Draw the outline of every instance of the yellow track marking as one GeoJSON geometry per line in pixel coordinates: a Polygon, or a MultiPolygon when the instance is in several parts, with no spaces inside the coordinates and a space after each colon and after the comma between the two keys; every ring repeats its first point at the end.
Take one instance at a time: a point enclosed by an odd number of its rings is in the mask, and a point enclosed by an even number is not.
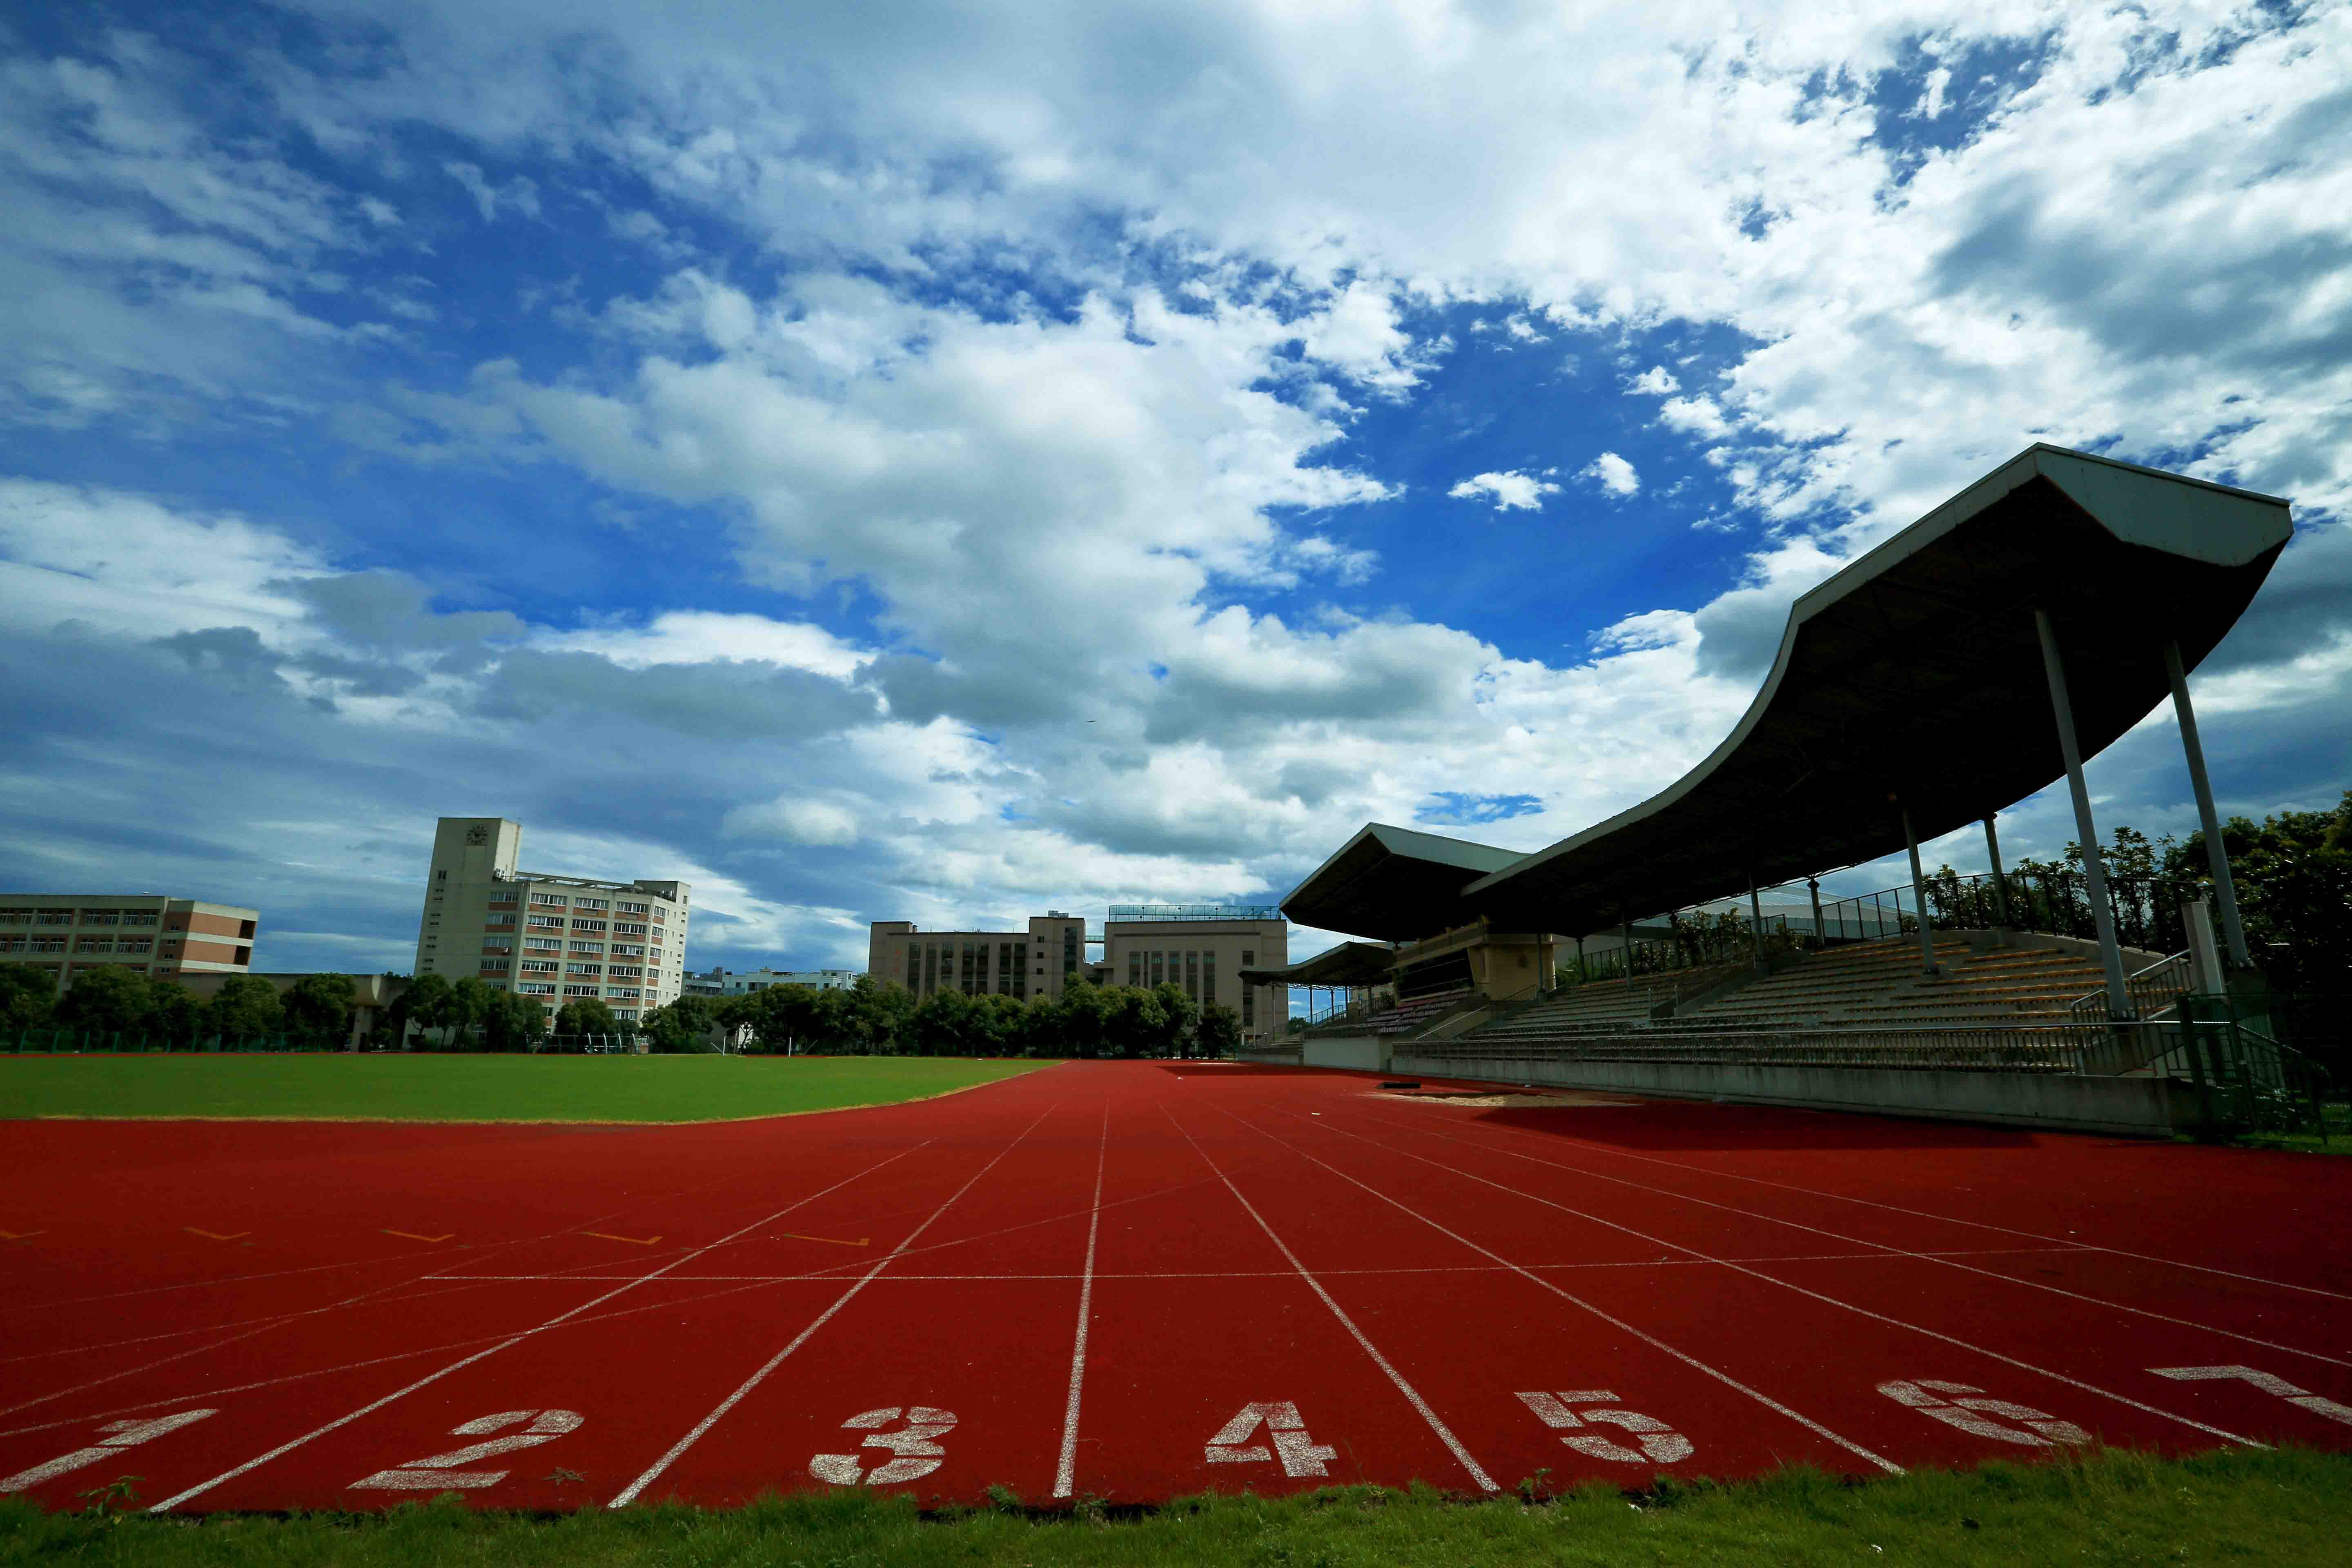
{"type": "Polygon", "coordinates": [[[663,1238],[658,1235],[649,1238],[634,1238],[596,1232],[581,1232],[582,1235],[641,1246],[650,1246],[657,1243],[663,1238]]]}
{"type": "Polygon", "coordinates": [[[238,1239],[251,1234],[250,1231],[227,1234],[215,1233],[194,1226],[183,1226],[184,1230],[194,1235],[217,1241],[226,1241],[238,1239]]]}
{"type": "Polygon", "coordinates": [[[824,1237],[796,1233],[779,1233],[783,1238],[803,1239],[837,1245],[858,1247],[866,1247],[870,1245],[870,1237],[859,1238],[854,1241],[838,1238],[824,1237]]]}
{"type": "Polygon", "coordinates": [[[453,1238],[455,1233],[436,1237],[428,1237],[394,1229],[383,1228],[381,1233],[390,1236],[430,1243],[445,1242],[453,1238]]]}

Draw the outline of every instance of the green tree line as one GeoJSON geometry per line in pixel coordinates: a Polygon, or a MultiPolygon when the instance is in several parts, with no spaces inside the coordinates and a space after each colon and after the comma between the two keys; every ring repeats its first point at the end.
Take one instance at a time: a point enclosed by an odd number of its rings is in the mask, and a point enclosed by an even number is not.
{"type": "Polygon", "coordinates": [[[1199,1004],[1173,983],[1152,987],[1097,986],[1074,978],[1058,996],[1019,1000],[1004,995],[941,991],[919,999],[903,988],[862,976],[847,990],[783,984],[726,998],[686,996],[651,1013],[642,1026],[654,1050],[709,1050],[714,1035],[730,1040],[748,1034],[745,1049],[761,1052],[946,1057],[1157,1058],[1215,1057],[1228,1054],[1241,1044],[1240,1017],[1230,1005],[1199,1004]]]}
{"type": "Polygon", "coordinates": [[[240,1038],[291,1034],[338,1044],[348,1036],[357,994],[352,981],[343,974],[305,974],[282,994],[266,979],[231,974],[211,998],[199,998],[173,978],[152,978],[128,967],[104,966],[78,973],[63,996],[56,995],[50,972],[22,965],[0,965],[0,1028],[53,1028],[102,1035],[143,1036],[158,1039],[190,1040],[212,1037],[240,1038]]]}

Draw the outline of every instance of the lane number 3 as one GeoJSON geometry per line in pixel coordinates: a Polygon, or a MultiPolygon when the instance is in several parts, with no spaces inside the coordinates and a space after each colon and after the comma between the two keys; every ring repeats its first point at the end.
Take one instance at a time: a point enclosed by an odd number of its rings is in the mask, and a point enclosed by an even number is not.
{"type": "Polygon", "coordinates": [[[869,1471],[864,1469],[858,1454],[819,1454],[812,1458],[807,1470],[817,1480],[843,1486],[878,1486],[914,1480],[936,1471],[944,1462],[945,1449],[937,1442],[955,1426],[959,1418],[948,1410],[919,1405],[883,1407],[856,1415],[843,1424],[845,1430],[866,1432],[861,1448],[887,1450],[895,1457],[869,1471]],[[902,1423],[897,1430],[882,1430],[895,1423],[902,1423]]]}

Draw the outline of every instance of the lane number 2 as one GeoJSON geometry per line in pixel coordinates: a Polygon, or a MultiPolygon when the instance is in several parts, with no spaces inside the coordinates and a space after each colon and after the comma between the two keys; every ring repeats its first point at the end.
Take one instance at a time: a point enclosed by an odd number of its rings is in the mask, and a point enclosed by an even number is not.
{"type": "Polygon", "coordinates": [[[1590,1458],[1622,1463],[1673,1463],[1692,1456],[1696,1447],[1688,1439],[1651,1415],[1612,1406],[1619,1395],[1607,1390],[1520,1392],[1516,1396],[1549,1428],[1570,1430],[1595,1423],[1615,1426],[1630,1436],[1638,1447],[1630,1447],[1599,1432],[1580,1431],[1560,1439],[1565,1446],[1590,1458]]]}
{"type": "Polygon", "coordinates": [[[142,1420],[121,1420],[109,1423],[96,1429],[103,1435],[94,1446],[82,1447],[0,1480],[0,1492],[22,1491],[60,1475],[66,1474],[215,1415],[216,1410],[198,1409],[142,1420]]]}
{"type": "Polygon", "coordinates": [[[2311,1393],[2273,1375],[2242,1365],[2197,1367],[2149,1368],[2153,1375],[2184,1381],[2242,1380],[2263,1391],[2286,1399],[2290,1404],[2337,1421],[2352,1425],[2352,1407],[2311,1393]]]}
{"type": "Polygon", "coordinates": [[[2009,1401],[1982,1396],[1982,1391],[1971,1385],[1935,1380],[1896,1381],[1877,1384],[1879,1393],[1927,1416],[1983,1437],[2021,1446],[2032,1447],[2090,1443],[2090,1436],[2079,1427],[2039,1410],[2009,1401]],[[1996,1415],[2021,1423],[2022,1429],[1992,1419],[1996,1415]]]}
{"type": "Polygon", "coordinates": [[[917,1405],[883,1407],[856,1415],[842,1424],[845,1430],[866,1432],[860,1447],[887,1451],[895,1457],[869,1471],[864,1470],[858,1454],[817,1454],[809,1461],[808,1471],[816,1479],[842,1486],[878,1486],[914,1480],[936,1471],[944,1462],[945,1449],[937,1442],[955,1426],[959,1417],[945,1409],[917,1405]],[[895,1423],[902,1423],[897,1430],[882,1430],[895,1423]]]}
{"type": "Polygon", "coordinates": [[[1205,1463],[1224,1464],[1278,1461],[1286,1477],[1327,1477],[1326,1462],[1337,1457],[1334,1447],[1315,1444],[1294,1402],[1258,1402],[1244,1405],[1210,1439],[1204,1449],[1205,1463]],[[1251,1444],[1249,1438],[1263,1426],[1268,1444],[1251,1444]]]}
{"type": "Polygon", "coordinates": [[[481,1436],[528,1422],[524,1430],[419,1458],[373,1473],[351,1484],[352,1489],[425,1490],[432,1491],[480,1489],[498,1483],[510,1472],[504,1470],[466,1470],[458,1468],[487,1458],[545,1444],[581,1426],[584,1419],[579,1413],[554,1408],[535,1412],[528,1409],[491,1414],[465,1422],[452,1428],[452,1436],[481,1436]]]}

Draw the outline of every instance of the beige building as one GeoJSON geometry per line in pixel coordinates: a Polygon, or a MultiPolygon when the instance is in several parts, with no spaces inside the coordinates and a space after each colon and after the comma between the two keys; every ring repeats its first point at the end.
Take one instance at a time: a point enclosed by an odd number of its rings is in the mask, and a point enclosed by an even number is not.
{"type": "Polygon", "coordinates": [[[1104,930],[1102,960],[1089,963],[1084,919],[1060,910],[1028,919],[1025,931],[925,931],[908,921],[877,921],[870,926],[869,973],[878,983],[898,984],[922,998],[941,990],[1010,995],[1019,1000],[1058,995],[1071,977],[1083,974],[1105,984],[1146,986],[1174,983],[1201,1004],[1221,1003],[1240,1012],[1245,1037],[1280,1031],[1287,1014],[1287,986],[1241,984],[1243,967],[1278,967],[1287,963],[1287,924],[1276,908],[1247,906],[1113,906],[1104,930]]]}
{"type": "Polygon", "coordinates": [[[521,826],[504,818],[442,818],[438,822],[417,942],[415,973],[477,977],[487,984],[540,999],[551,1015],[567,1000],[602,999],[620,1019],[634,1021],[681,994],[690,885],[674,880],[613,881],[518,869],[521,826]]]}
{"type": "Polygon", "coordinates": [[[1019,1000],[1058,995],[1069,978],[1084,973],[1087,962],[1084,920],[1059,910],[1027,920],[1025,931],[922,931],[911,921],[877,921],[870,926],[868,973],[878,983],[897,984],[922,997],[941,990],[960,990],[967,994],[1003,994],[1019,1000]]]}
{"type": "Polygon", "coordinates": [[[248,973],[257,926],[257,910],[153,894],[128,895],[0,894],[0,963],[22,964],[51,972],[60,993],[77,973],[101,966],[126,966],[157,978],[248,973]]]}
{"type": "Polygon", "coordinates": [[[1105,926],[1103,963],[1109,984],[1149,987],[1174,982],[1201,1005],[1222,1004],[1238,1011],[1244,1039],[1280,1032],[1288,1014],[1288,986],[1280,984],[1243,984],[1241,970],[1281,967],[1287,963],[1287,924],[1277,907],[1230,905],[1113,905],[1105,926]]]}

